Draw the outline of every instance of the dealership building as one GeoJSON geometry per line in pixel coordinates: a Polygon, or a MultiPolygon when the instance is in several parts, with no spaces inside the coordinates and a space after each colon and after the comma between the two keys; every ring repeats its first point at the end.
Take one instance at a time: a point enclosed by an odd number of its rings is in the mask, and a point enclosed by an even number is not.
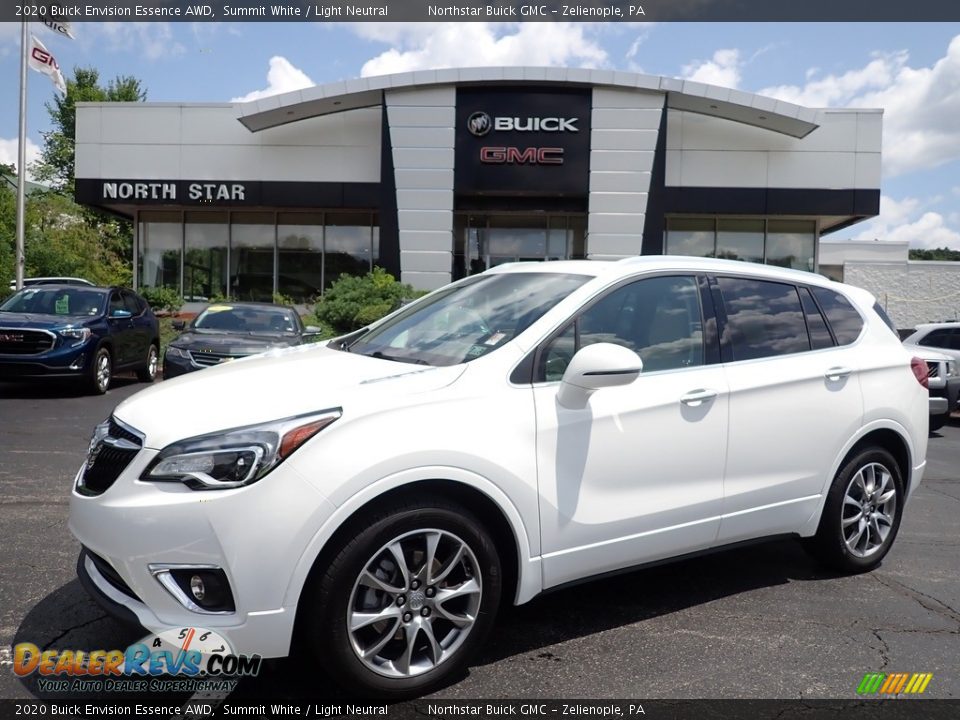
{"type": "Polygon", "coordinates": [[[858,109],[812,109],[753,94],[680,79],[601,70],[524,67],[493,67],[425,71],[336,82],[245,103],[77,103],[76,200],[131,218],[136,228],[134,274],[137,287],[172,286],[190,300],[226,295],[241,299],[271,298],[275,291],[303,302],[319,294],[343,273],[362,273],[378,265],[419,288],[428,289],[506,261],[574,258],[613,259],[642,254],[713,255],[817,271],[821,236],[879,213],[882,111],[858,109]]]}

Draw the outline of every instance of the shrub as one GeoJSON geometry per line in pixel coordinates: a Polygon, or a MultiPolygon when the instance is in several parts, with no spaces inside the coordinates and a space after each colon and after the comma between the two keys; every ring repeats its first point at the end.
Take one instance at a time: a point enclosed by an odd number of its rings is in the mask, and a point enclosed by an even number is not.
{"type": "Polygon", "coordinates": [[[153,310],[161,310],[173,313],[178,312],[183,305],[183,301],[179,294],[174,288],[166,287],[151,287],[140,289],[140,293],[153,310]]]}
{"type": "Polygon", "coordinates": [[[287,295],[277,292],[273,293],[272,300],[274,304],[286,306],[295,306],[297,303],[295,299],[287,295]]]}
{"type": "Polygon", "coordinates": [[[317,304],[314,313],[320,324],[331,327],[338,334],[347,333],[365,326],[379,319],[397,307],[402,299],[418,297],[426,293],[414,289],[411,285],[399,283],[394,277],[381,268],[377,268],[364,276],[354,276],[342,275],[326,292],[317,304]]]}

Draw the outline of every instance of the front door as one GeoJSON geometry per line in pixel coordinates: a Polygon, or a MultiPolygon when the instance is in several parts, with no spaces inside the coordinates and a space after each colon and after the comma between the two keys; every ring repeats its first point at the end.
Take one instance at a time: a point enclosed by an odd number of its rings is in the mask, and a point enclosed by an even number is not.
{"type": "Polygon", "coordinates": [[[706,332],[698,282],[694,276],[663,276],[636,280],[612,290],[595,302],[539,350],[534,389],[537,424],[537,454],[541,512],[544,587],[550,587],[584,577],[705,548],[713,544],[719,528],[727,437],[728,392],[722,366],[712,362],[715,336],[706,332]],[[629,385],[596,391],[583,409],[571,410],[557,403],[558,381],[576,350],[595,342],[613,342],[636,351],[645,365],[638,379],[629,385]]]}

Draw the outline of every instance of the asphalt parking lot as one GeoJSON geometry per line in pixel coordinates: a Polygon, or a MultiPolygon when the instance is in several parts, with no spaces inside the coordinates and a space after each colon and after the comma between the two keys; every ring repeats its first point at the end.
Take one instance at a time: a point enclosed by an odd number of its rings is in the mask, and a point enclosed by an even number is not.
{"type": "MultiPolygon", "coordinates": [[[[631,573],[543,596],[526,605],[504,611],[486,651],[462,679],[436,693],[438,698],[854,698],[856,687],[866,672],[926,672],[935,674],[924,695],[934,698],[960,697],[960,426],[956,421],[931,437],[926,478],[908,508],[895,546],[877,572],[843,578],[823,571],[792,541],[780,541],[631,573]]],[[[13,676],[10,647],[16,642],[32,642],[41,647],[96,649],[127,647],[139,635],[112,620],[86,596],[74,574],[78,545],[67,529],[68,493],[94,425],[106,417],[115,404],[144,386],[120,379],[104,397],[83,396],[65,387],[0,386],[0,698],[40,696],[36,686],[13,676]]],[[[241,681],[232,698],[301,699],[337,694],[305,662],[271,661],[259,677],[241,681]]]]}

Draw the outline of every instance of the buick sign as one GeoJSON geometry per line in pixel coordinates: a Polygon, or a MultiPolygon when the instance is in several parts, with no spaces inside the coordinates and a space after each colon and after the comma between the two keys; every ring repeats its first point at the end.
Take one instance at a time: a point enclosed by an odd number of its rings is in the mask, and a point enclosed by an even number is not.
{"type": "Polygon", "coordinates": [[[490,115],[482,110],[471,114],[467,121],[467,127],[470,133],[476,137],[482,137],[488,134],[492,128],[497,131],[532,132],[580,132],[576,125],[578,118],[545,117],[498,117],[491,119],[490,115]]]}

